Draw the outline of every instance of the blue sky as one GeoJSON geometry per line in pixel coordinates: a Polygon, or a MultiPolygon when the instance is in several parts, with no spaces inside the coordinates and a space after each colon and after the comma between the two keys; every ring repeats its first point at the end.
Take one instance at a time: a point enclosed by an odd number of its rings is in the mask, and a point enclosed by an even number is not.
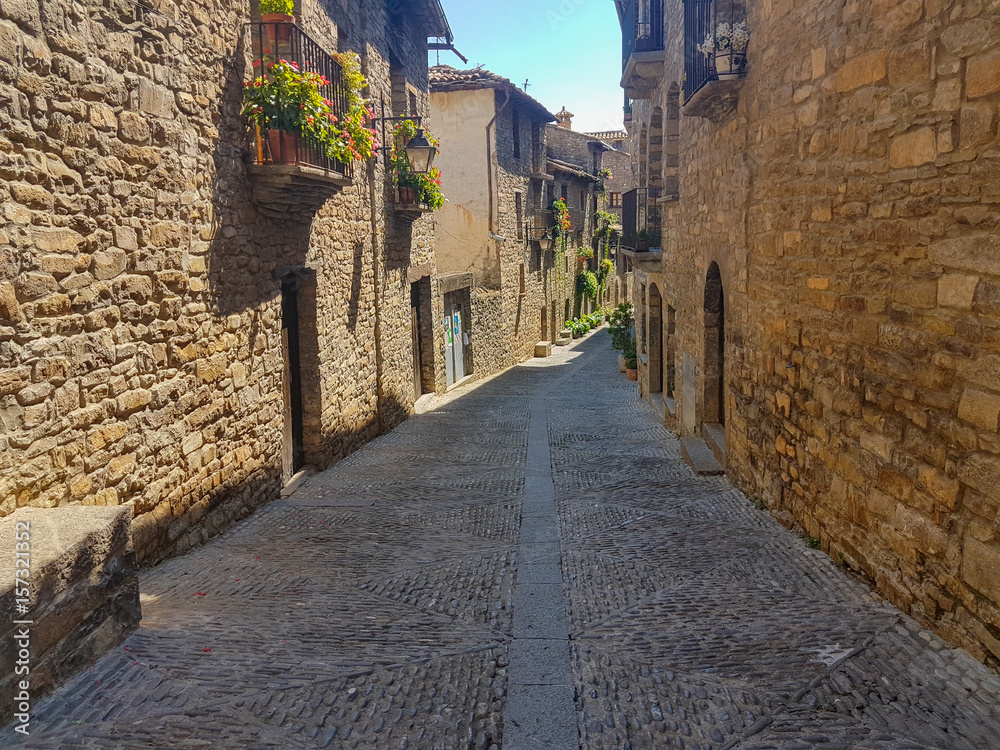
{"type": "MultiPolygon", "coordinates": [[[[613,0],[501,0],[491,3],[480,0],[441,0],[455,38],[454,46],[470,60],[467,66],[451,52],[440,51],[440,63],[459,68],[482,66],[522,87],[526,78],[530,81],[527,92],[555,114],[564,104],[575,116],[572,129],[582,131],[622,129],[623,92],[619,86],[621,67],[621,35],[613,0]]],[[[438,54],[432,51],[429,60],[434,64],[438,54]]]]}

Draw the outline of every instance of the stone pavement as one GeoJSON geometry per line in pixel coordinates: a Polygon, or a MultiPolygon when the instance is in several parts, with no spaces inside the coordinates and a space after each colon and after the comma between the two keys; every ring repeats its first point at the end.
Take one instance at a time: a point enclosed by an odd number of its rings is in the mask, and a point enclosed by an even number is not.
{"type": "Polygon", "coordinates": [[[678,441],[662,427],[618,370],[604,330],[574,345],[433,401],[431,408],[309,481],[290,498],[272,503],[212,543],[143,574],[143,623],[127,643],[35,707],[32,737],[21,744],[6,727],[0,744],[39,748],[338,748],[460,750],[549,748],[719,750],[983,750],[1000,748],[1000,678],[922,629],[757,509],[722,477],[698,478],[681,462],[678,441]]]}

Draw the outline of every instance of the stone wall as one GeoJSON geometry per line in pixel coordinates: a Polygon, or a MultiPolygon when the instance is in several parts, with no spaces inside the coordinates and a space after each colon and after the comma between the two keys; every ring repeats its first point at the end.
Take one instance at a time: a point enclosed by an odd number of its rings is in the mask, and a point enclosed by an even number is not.
{"type": "MultiPolygon", "coordinates": [[[[665,286],[664,303],[677,309],[676,357],[690,359],[690,380],[678,395],[678,430],[694,433],[711,418],[712,331],[706,329],[705,290],[711,263],[717,264],[725,294],[725,424],[729,475],[789,524],[799,524],[835,559],[865,571],[889,600],[994,665],[1000,657],[1000,433],[1000,311],[1000,267],[995,263],[1000,197],[1000,55],[1000,2],[881,0],[872,4],[749,2],[748,75],[733,107],[721,95],[712,119],[680,114],[679,202],[667,215],[663,272],[645,280],[665,286]]],[[[684,75],[676,44],[668,43],[663,82],[652,100],[634,106],[633,147],[656,106],[667,109],[669,85],[684,75]]],[[[683,5],[669,0],[668,39],[682,39],[683,5]]]]}
{"type": "MultiPolygon", "coordinates": [[[[81,6],[61,0],[47,0],[38,6],[5,3],[0,24],[0,369],[0,513],[25,505],[52,507],[72,503],[133,506],[135,551],[146,563],[196,544],[276,495],[282,484],[283,374],[281,276],[293,271],[299,278],[306,461],[323,467],[404,418],[413,399],[407,268],[434,262],[429,218],[401,227],[383,208],[388,195],[382,161],[356,166],[353,184],[308,217],[269,218],[254,201],[246,164],[250,141],[239,113],[242,82],[250,76],[245,10],[222,3],[195,7],[161,2],[137,19],[134,5],[81,6]]],[[[337,25],[317,4],[304,3],[302,24],[327,50],[352,49],[361,53],[373,97],[389,99],[389,49],[417,73],[413,84],[426,91],[424,42],[415,28],[389,34],[385,4],[369,0],[360,8],[334,2],[329,11],[351,30],[338,40],[337,25]]]]}

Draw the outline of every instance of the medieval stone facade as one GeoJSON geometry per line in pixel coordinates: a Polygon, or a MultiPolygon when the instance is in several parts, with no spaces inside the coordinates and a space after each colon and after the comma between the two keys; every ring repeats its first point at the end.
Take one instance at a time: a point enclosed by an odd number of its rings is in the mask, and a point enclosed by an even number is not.
{"type": "MultiPolygon", "coordinates": [[[[663,42],[631,39],[633,26],[627,23],[624,87],[633,100],[630,133],[638,183],[662,188],[655,221],[662,232],[662,257],[649,252],[637,276],[637,315],[648,355],[642,389],[667,403],[666,419],[681,435],[702,435],[719,447],[729,475],[789,524],[799,524],[835,559],[865,571],[885,597],[978,657],[996,664],[1000,656],[1000,267],[997,263],[1000,189],[1000,51],[1000,3],[955,0],[797,3],[775,0],[740,3],[664,0],[653,18],[663,25],[663,42]],[[685,35],[685,14],[707,7],[721,20],[746,20],[751,31],[744,79],[699,78],[707,63],[694,48],[704,40],[685,35]]],[[[630,0],[618,1],[623,20],[630,18],[630,0]]]]}
{"type": "Polygon", "coordinates": [[[576,314],[575,291],[576,248],[590,245],[593,232],[593,198],[603,145],[596,149],[596,163],[585,145],[586,163],[578,166],[575,150],[553,144],[550,112],[506,79],[483,69],[460,71],[445,65],[431,68],[431,112],[441,144],[442,188],[448,201],[436,219],[436,250],[442,283],[455,289],[455,303],[468,299],[467,330],[456,330],[451,316],[452,335],[443,352],[454,357],[459,336],[468,333],[468,350],[464,351],[464,375],[490,375],[534,355],[536,343],[556,341],[565,321],[576,314]],[[573,226],[567,236],[558,240],[551,251],[542,252],[535,238],[553,222],[546,209],[559,196],[568,198],[573,226]]]}
{"type": "MultiPolygon", "coordinates": [[[[422,369],[424,389],[444,388],[444,367],[426,342],[423,360],[415,366],[414,306],[422,308],[428,338],[442,305],[436,285],[431,219],[403,220],[392,207],[392,191],[382,157],[356,164],[349,184],[312,211],[284,204],[279,192],[262,193],[250,168],[251,139],[240,113],[242,86],[253,74],[246,8],[222,4],[116,3],[83,6],[63,0],[46,0],[40,4],[4,3],[0,21],[0,514],[24,505],[51,507],[77,503],[132,506],[135,550],[146,563],[199,542],[276,495],[290,475],[304,465],[323,467],[407,417],[416,396],[415,371],[422,369]]],[[[426,36],[442,34],[420,2],[303,2],[297,6],[298,23],[326,52],[358,52],[378,116],[427,114],[426,36]],[[393,97],[393,83],[402,79],[411,97],[393,97]]]]}

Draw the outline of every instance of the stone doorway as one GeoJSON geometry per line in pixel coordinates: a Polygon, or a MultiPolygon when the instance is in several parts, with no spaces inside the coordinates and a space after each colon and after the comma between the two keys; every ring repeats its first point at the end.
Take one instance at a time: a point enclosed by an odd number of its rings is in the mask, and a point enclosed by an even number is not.
{"type": "Polygon", "coordinates": [[[303,423],[303,408],[299,320],[299,286],[297,277],[291,274],[282,278],[281,294],[282,308],[281,328],[284,366],[283,388],[284,404],[284,419],[282,459],[284,481],[287,483],[304,464],[303,423]]]}
{"type": "Polygon", "coordinates": [[[411,309],[411,329],[414,378],[414,397],[419,398],[422,394],[435,392],[435,373],[433,351],[433,336],[430,277],[423,277],[419,280],[411,283],[410,295],[411,309]]]}
{"type": "Polygon", "coordinates": [[[649,288],[648,319],[648,345],[649,393],[661,393],[663,389],[662,371],[663,353],[662,300],[656,284],[651,284],[649,288]]]}
{"type": "Polygon", "coordinates": [[[703,422],[725,425],[725,312],[724,293],[719,266],[714,261],[708,270],[704,298],[704,376],[702,400],[703,410],[703,422]]]}

